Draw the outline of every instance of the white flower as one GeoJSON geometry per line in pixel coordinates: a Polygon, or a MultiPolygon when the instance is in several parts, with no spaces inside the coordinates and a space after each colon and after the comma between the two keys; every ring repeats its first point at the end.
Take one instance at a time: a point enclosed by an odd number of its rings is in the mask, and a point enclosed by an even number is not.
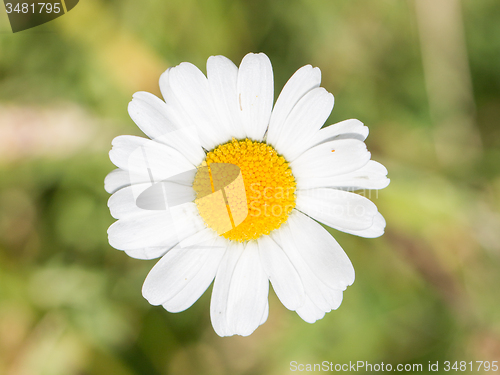
{"type": "Polygon", "coordinates": [[[338,243],[317,221],[341,231],[372,239],[383,234],[386,222],[369,199],[348,190],[363,189],[380,189],[388,186],[387,169],[371,159],[364,142],[369,129],[357,120],[347,120],[321,129],[333,107],[334,97],[320,86],[320,70],[309,65],[300,68],[286,84],[273,107],[273,71],[268,57],[263,53],[246,55],[238,68],[224,56],[211,56],[207,63],[207,77],[191,63],[183,63],[166,71],[160,78],[160,88],[165,101],[145,92],[135,93],[129,107],[130,117],[150,139],[132,136],[120,136],[114,139],[110,159],[118,167],[105,178],[105,189],[112,194],[108,203],[112,216],[118,219],[108,230],[110,244],[134,258],[145,259],[161,258],[148,274],[143,287],[143,295],[152,305],[161,305],[170,312],[180,312],[190,307],[214,281],[211,303],[211,322],[219,336],[248,335],[267,319],[269,280],[284,306],[296,312],[307,322],[313,323],[341,304],[343,292],[354,280],[354,270],[349,259],[338,243]]]}

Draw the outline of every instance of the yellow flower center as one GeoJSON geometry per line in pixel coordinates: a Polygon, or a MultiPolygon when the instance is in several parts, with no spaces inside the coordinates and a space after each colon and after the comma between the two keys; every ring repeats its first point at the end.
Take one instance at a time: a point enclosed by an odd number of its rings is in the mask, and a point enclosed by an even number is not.
{"type": "Polygon", "coordinates": [[[241,242],[256,239],[280,227],[287,219],[291,211],[295,206],[295,191],[296,183],[290,167],[283,157],[279,155],[273,147],[264,143],[252,141],[248,139],[238,141],[234,139],[232,141],[218,146],[207,154],[206,159],[198,169],[194,180],[193,187],[196,193],[195,201],[200,214],[207,226],[228,239],[241,242]]]}

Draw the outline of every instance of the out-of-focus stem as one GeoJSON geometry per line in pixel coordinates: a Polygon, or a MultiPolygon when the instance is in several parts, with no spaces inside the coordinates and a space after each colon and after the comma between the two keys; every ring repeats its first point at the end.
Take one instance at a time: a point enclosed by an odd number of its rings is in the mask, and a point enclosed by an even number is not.
{"type": "Polygon", "coordinates": [[[415,0],[417,20],[430,113],[435,126],[435,145],[438,159],[444,166],[472,161],[480,155],[482,147],[479,133],[475,121],[475,106],[465,40],[461,8],[459,0],[415,0]]]}

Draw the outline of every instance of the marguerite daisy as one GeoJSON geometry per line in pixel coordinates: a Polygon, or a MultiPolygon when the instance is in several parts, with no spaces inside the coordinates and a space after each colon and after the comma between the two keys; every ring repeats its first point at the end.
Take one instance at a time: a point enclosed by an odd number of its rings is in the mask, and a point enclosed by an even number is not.
{"type": "Polygon", "coordinates": [[[333,107],[334,97],[320,86],[320,70],[309,65],[300,68],[287,82],[273,107],[273,75],[271,63],[265,54],[246,54],[238,68],[224,56],[212,56],[207,61],[207,77],[193,64],[183,63],[166,71],[160,78],[160,87],[164,101],[149,93],[137,92],[129,105],[129,116],[150,139],[132,136],[120,136],[114,139],[110,159],[118,167],[105,178],[105,189],[112,194],[108,203],[112,216],[118,219],[108,230],[109,244],[135,258],[146,259],[161,258],[148,274],[143,286],[143,295],[152,305],[161,305],[170,312],[180,312],[190,307],[214,281],[210,309],[212,325],[219,336],[248,335],[267,320],[269,281],[283,304],[307,322],[313,323],[341,304],[343,292],[354,280],[354,270],[349,259],[338,243],[318,222],[347,233],[372,238],[383,234],[385,221],[371,201],[351,191],[358,189],[380,189],[388,186],[387,169],[371,159],[364,142],[369,129],[357,120],[348,120],[322,128],[333,107]]]}

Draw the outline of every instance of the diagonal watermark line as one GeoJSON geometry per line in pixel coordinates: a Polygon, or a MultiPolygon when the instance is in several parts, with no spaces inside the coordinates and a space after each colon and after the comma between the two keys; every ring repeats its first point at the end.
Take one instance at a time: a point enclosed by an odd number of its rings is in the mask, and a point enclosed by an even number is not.
{"type": "Polygon", "coordinates": [[[144,146],[141,146],[141,150],[143,154],[145,163],[146,163],[146,166],[151,183],[154,184],[154,179],[152,173],[147,157],[144,146]]]}
{"type": "Polygon", "coordinates": [[[64,11],[64,14],[68,13],[67,12],[67,6],[66,8],[65,0],[60,0],[64,11]]]}

